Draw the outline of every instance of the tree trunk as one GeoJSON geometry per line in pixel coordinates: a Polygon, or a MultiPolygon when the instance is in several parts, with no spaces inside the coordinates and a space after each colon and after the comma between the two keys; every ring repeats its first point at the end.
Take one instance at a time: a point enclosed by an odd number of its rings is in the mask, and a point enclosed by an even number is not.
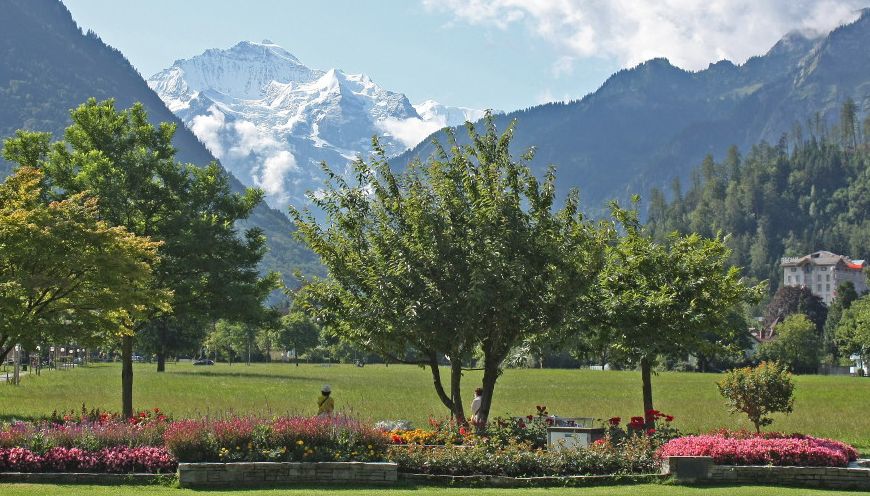
{"type": "Polygon", "coordinates": [[[454,417],[459,424],[466,424],[466,419],[464,413],[464,406],[462,402],[461,395],[462,363],[457,359],[451,359],[451,397],[453,405],[453,413],[454,417]]]}
{"type": "Polygon", "coordinates": [[[439,366],[435,355],[431,355],[429,361],[430,370],[432,374],[434,386],[437,394],[439,398],[452,414],[455,414],[455,406],[451,398],[447,396],[442,383],[439,366]]]}
{"type": "Polygon", "coordinates": [[[645,429],[654,428],[654,419],[650,419],[646,412],[647,412],[653,409],[652,389],[651,378],[651,360],[646,356],[642,357],[640,362],[641,368],[643,395],[644,414],[645,422],[645,429]]]}
{"type": "Polygon", "coordinates": [[[299,361],[298,348],[294,346],[294,350],[295,366],[298,367],[299,365],[299,361]]]}
{"type": "Polygon", "coordinates": [[[122,369],[122,414],[124,418],[133,418],[133,365],[132,361],[133,343],[133,336],[129,335],[124,335],[121,339],[122,369]]]}
{"type": "Polygon", "coordinates": [[[167,335],[167,327],[164,321],[161,319],[158,324],[158,332],[157,355],[157,372],[165,372],[166,343],[167,335]]]}
{"type": "Polygon", "coordinates": [[[481,405],[477,417],[478,422],[477,427],[478,431],[483,431],[486,427],[494,393],[494,389],[499,373],[499,366],[502,361],[484,358],[484,371],[482,385],[481,405]]]}

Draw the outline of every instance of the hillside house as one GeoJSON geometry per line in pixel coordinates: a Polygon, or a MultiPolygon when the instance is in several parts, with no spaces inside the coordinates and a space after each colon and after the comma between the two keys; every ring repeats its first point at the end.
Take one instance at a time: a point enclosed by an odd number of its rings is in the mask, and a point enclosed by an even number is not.
{"type": "Polygon", "coordinates": [[[842,255],[838,255],[828,251],[819,251],[800,257],[783,257],[780,264],[783,269],[783,285],[788,286],[806,286],[827,305],[831,304],[836,297],[837,288],[842,282],[851,281],[859,295],[868,290],[867,279],[864,269],[868,264],[863,260],[854,260],[842,255]]]}

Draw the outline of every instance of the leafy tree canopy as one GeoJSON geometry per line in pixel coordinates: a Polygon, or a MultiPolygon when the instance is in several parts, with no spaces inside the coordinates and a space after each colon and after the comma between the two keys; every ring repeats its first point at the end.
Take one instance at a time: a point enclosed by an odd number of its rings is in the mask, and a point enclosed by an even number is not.
{"type": "Polygon", "coordinates": [[[478,416],[485,423],[499,371],[511,349],[528,337],[570,324],[579,299],[591,289],[601,260],[601,233],[580,215],[576,191],[569,196],[563,208],[555,210],[555,175],[552,168],[540,182],[525,165],[530,153],[517,160],[508,152],[514,125],[499,133],[490,115],[483,122],[483,134],[468,123],[469,144],[460,146],[451,134],[449,150],[439,145],[437,154],[424,162],[414,162],[406,174],[393,173],[381,151],[368,163],[358,159],[354,164],[354,183],[349,183],[326,167],[330,180],[326,190],[310,198],[328,214],[328,224],[322,227],[307,212],[291,211],[302,237],[328,268],[330,278],[307,285],[305,294],[323,326],[367,348],[399,361],[409,349],[415,352],[414,362],[429,366],[438,396],[457,418],[464,419],[460,387],[463,368],[469,367],[471,354],[480,349],[484,369],[482,407],[478,416]],[[450,364],[449,394],[440,377],[439,363],[446,358],[450,364]]]}
{"type": "Polygon", "coordinates": [[[0,186],[0,316],[0,361],[4,358],[16,343],[31,349],[52,339],[93,343],[127,332],[127,323],[143,318],[144,313],[154,308],[166,308],[171,293],[153,286],[152,264],[156,264],[159,243],[131,233],[123,227],[112,227],[100,219],[96,200],[81,192],[60,201],[44,202],[43,173],[37,169],[22,166],[0,186]]]}

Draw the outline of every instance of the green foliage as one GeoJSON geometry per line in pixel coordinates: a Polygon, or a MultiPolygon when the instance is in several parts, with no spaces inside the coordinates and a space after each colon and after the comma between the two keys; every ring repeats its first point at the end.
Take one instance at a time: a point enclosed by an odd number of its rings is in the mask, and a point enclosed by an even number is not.
{"type": "Polygon", "coordinates": [[[758,358],[763,361],[775,361],[783,364],[793,371],[811,373],[815,372],[818,366],[820,346],[815,324],[804,314],[792,314],[774,327],[775,338],[771,341],[765,343],[760,346],[758,352],[758,358]]]}
{"type": "Polygon", "coordinates": [[[415,162],[405,174],[393,173],[381,150],[369,164],[360,159],[354,163],[355,184],[350,184],[326,167],[330,180],[325,191],[309,198],[327,213],[328,225],[322,228],[310,213],[291,210],[300,236],[322,259],[330,278],[306,285],[303,298],[325,329],[398,361],[411,349],[416,356],[413,361],[430,367],[439,398],[458,418],[464,419],[460,386],[462,371],[475,351],[480,350],[484,372],[481,417],[487,417],[496,380],[511,349],[530,337],[560,328],[571,322],[578,298],[589,290],[601,260],[600,233],[579,214],[576,193],[569,196],[563,209],[554,212],[555,176],[552,169],[541,182],[533,176],[525,162],[531,154],[518,161],[509,152],[514,125],[499,134],[492,116],[487,116],[484,135],[468,124],[470,145],[461,146],[451,137],[449,150],[439,146],[438,154],[425,163],[415,162]],[[450,393],[445,392],[437,365],[446,356],[451,364],[450,393]]]}
{"type": "Polygon", "coordinates": [[[777,412],[790,413],[793,409],[794,397],[794,385],[790,374],[784,365],[773,362],[763,362],[756,367],[750,367],[735,369],[726,373],[724,378],[716,384],[721,395],[725,397],[732,412],[741,412],[746,414],[755,427],[756,432],[760,432],[761,427],[769,425],[774,421],[769,415],[777,412]]]}
{"type": "Polygon", "coordinates": [[[798,287],[792,286],[783,286],[777,290],[766,309],[764,323],[765,327],[772,327],[792,315],[804,315],[811,321],[818,336],[822,335],[829,310],[819,297],[813,294],[811,290],[805,286],[798,287]]]}
{"type": "Polygon", "coordinates": [[[277,331],[277,343],[281,345],[285,350],[294,350],[297,363],[299,355],[304,353],[318,344],[320,336],[320,329],[304,312],[298,309],[293,309],[286,315],[281,318],[277,331]]]}
{"type": "Polygon", "coordinates": [[[165,307],[169,294],[153,287],[152,265],[157,263],[158,243],[119,227],[112,227],[100,218],[96,200],[84,194],[73,195],[62,201],[44,203],[43,173],[37,169],[22,167],[0,185],[0,323],[0,361],[16,343],[32,349],[53,339],[93,344],[123,332],[129,321],[141,319],[147,309],[165,307]]]}
{"type": "Polygon", "coordinates": [[[837,345],[836,331],[842,318],[843,313],[859,296],[855,290],[854,285],[851,281],[845,281],[838,286],[837,290],[836,297],[829,308],[824,328],[822,347],[823,358],[830,363],[836,365],[841,357],[840,351],[837,345]]]}
{"type": "Polygon", "coordinates": [[[836,337],[841,350],[846,354],[857,354],[866,360],[870,357],[870,295],[866,295],[853,302],[849,308],[845,310],[836,330],[836,337]]]}

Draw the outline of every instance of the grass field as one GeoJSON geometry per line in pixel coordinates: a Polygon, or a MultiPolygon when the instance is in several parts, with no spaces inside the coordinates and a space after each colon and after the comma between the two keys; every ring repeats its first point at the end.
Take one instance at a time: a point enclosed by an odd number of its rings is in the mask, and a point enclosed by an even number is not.
{"type": "Polygon", "coordinates": [[[471,494],[478,496],[618,496],[629,494],[636,496],[813,496],[860,495],[870,494],[866,492],[800,489],[764,486],[716,487],[692,487],[665,485],[643,485],[578,488],[491,489],[479,488],[404,487],[385,489],[367,489],[340,487],[319,487],[221,491],[185,490],[159,486],[93,486],[26,484],[3,484],[3,496],[134,496],[145,495],[168,496],[180,496],[228,494],[235,496],[301,496],[306,495],[388,496],[462,496],[471,494]]]}
{"type": "MultiPolygon", "coordinates": [[[[373,365],[360,368],[344,364],[334,366],[274,364],[220,364],[210,367],[195,367],[185,362],[167,364],[167,372],[158,375],[153,364],[135,365],[134,405],[140,409],[159,407],[176,417],[238,413],[275,414],[313,414],[320,385],[331,384],[338,410],[367,420],[408,419],[420,426],[430,416],[444,417],[447,412],[436,398],[429,371],[417,367],[373,365]]],[[[602,418],[639,416],[642,408],[640,375],[636,372],[614,371],[510,369],[499,379],[494,400],[493,414],[527,415],[534,412],[536,404],[546,405],[552,414],[602,418]]],[[[794,414],[777,416],[771,430],[805,433],[845,440],[866,453],[870,453],[870,379],[836,376],[797,376],[794,414]]],[[[0,419],[45,417],[54,410],[77,409],[83,405],[118,411],[120,406],[120,366],[116,364],[97,364],[66,371],[45,371],[39,376],[25,376],[18,387],[0,384],[0,419]]],[[[653,377],[655,407],[676,417],[675,425],[685,432],[699,432],[721,427],[749,429],[750,425],[743,417],[729,414],[715,386],[719,375],[667,372],[653,377]]],[[[472,389],[481,382],[480,372],[468,372],[464,379],[467,395],[464,402],[470,403],[472,389]]]]}

